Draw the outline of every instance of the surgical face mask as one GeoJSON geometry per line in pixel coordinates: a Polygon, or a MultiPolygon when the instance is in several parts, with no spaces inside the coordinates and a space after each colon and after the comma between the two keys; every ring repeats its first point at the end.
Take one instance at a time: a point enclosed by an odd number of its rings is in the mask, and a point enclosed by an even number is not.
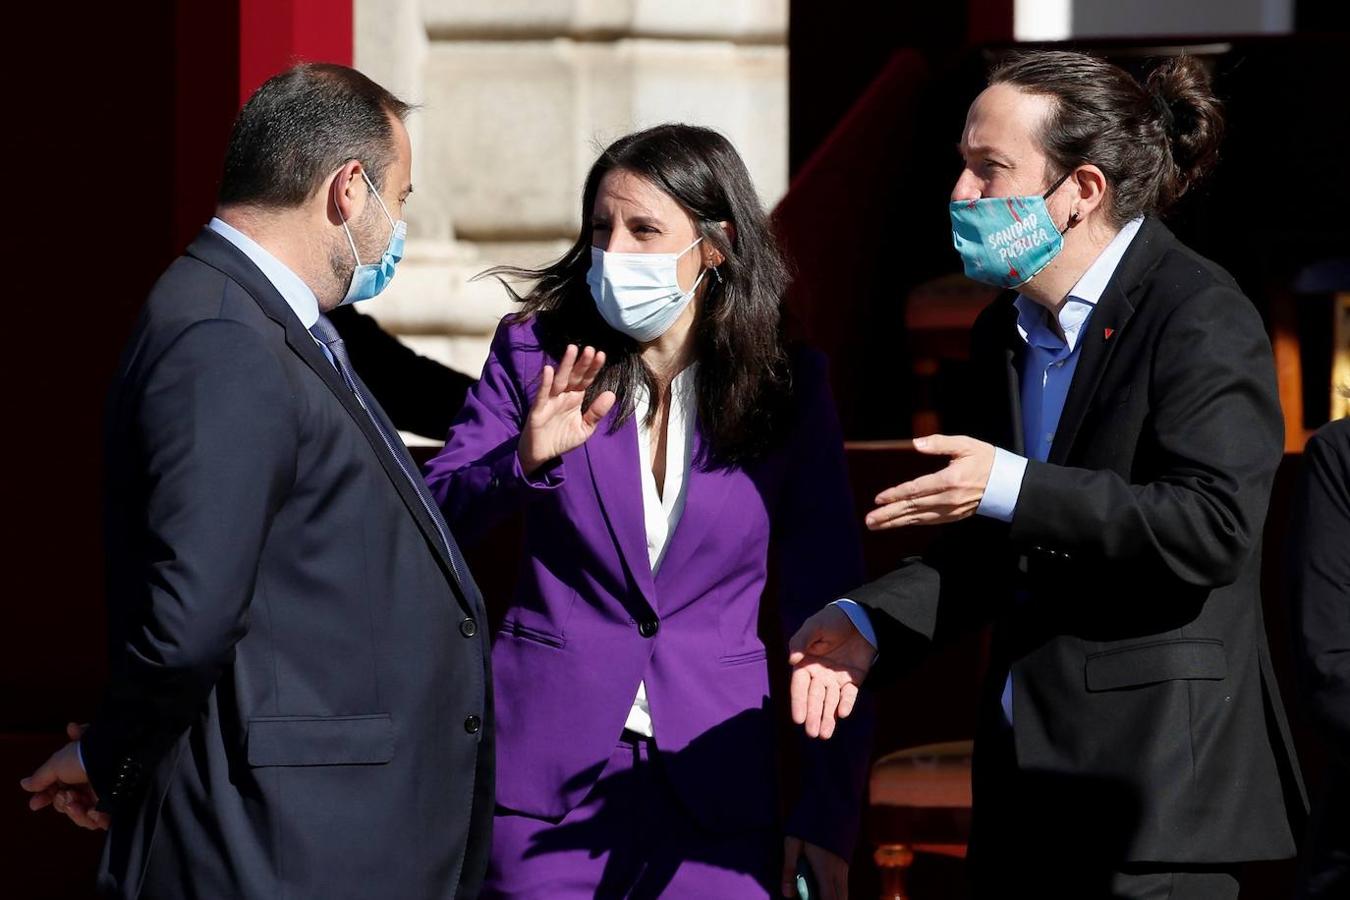
{"type": "Polygon", "coordinates": [[[973,280],[1003,288],[1012,288],[1023,284],[1041,272],[1063,249],[1063,233],[1052,222],[1045,201],[1068,177],[1068,172],[1042,195],[989,198],[967,201],[955,201],[950,204],[953,243],[962,260],[965,274],[973,280]]]}
{"type": "Polygon", "coordinates": [[[678,259],[703,240],[699,238],[679,253],[630,253],[608,252],[592,246],[592,259],[587,279],[591,294],[601,315],[609,326],[641,342],[652,341],[668,330],[689,303],[707,271],[702,271],[688,292],[681,290],[677,278],[678,259]]]}
{"type": "Polygon", "coordinates": [[[358,251],[346,219],[343,216],[343,225],[357,264],[352,274],[350,285],[340,305],[346,305],[375,297],[384,290],[394,276],[397,263],[403,258],[406,229],[406,223],[400,220],[395,223],[371,181],[363,170],[362,174],[373,196],[391,225],[392,231],[388,244],[379,261],[365,264],[361,263],[358,251]]]}

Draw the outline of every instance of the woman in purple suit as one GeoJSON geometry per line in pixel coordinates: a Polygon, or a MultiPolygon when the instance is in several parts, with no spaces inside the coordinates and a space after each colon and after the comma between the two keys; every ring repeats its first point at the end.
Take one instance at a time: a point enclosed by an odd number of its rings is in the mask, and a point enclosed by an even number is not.
{"type": "Polygon", "coordinates": [[[786,273],[743,163],[727,140],[708,129],[671,124],[624,137],[605,150],[585,181],[579,239],[561,260],[541,270],[497,269],[492,274],[532,282],[520,312],[502,321],[481,376],[426,476],[456,535],[467,542],[503,514],[524,510],[528,561],[494,647],[498,805],[486,896],[528,898],[619,896],[730,898],[769,896],[790,885],[800,856],[810,863],[823,897],[845,897],[869,747],[868,719],[857,714],[840,726],[844,738],[805,747],[803,786],[784,823],[779,816],[766,650],[757,635],[758,611],[773,557],[783,629],[790,635],[807,616],[861,580],[861,556],[838,425],[821,356],[785,347],[781,312],[786,273]]]}

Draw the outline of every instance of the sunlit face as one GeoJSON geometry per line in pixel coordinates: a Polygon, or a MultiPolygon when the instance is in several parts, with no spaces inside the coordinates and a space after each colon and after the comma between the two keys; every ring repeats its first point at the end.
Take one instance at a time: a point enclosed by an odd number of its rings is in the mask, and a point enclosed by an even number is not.
{"type": "Polygon", "coordinates": [[[373,193],[369,198],[353,230],[362,263],[376,262],[387,247],[392,230],[390,218],[396,222],[403,219],[406,203],[413,189],[411,182],[411,146],[409,134],[404,124],[392,115],[394,156],[384,173],[379,199],[383,204],[383,210],[373,193]]]}
{"type": "Polygon", "coordinates": [[[328,261],[336,296],[320,305],[327,310],[338,302],[350,283],[358,260],[353,256],[352,247],[353,242],[361,264],[377,263],[388,246],[393,228],[390,220],[403,220],[406,202],[413,189],[411,182],[411,145],[406,127],[395,116],[391,116],[394,156],[384,173],[379,199],[384,205],[383,211],[375,193],[370,191],[363,178],[357,179],[365,193],[360,210],[347,224],[351,237],[351,244],[342,230],[334,231],[328,250],[328,261]]]}
{"type": "MultiPolygon", "coordinates": [[[[641,177],[627,170],[615,169],[602,176],[591,213],[591,245],[609,252],[636,253],[681,253],[699,237],[694,217],[671,196],[641,177]]],[[[677,278],[682,289],[687,290],[694,284],[703,265],[701,244],[679,257],[677,264],[677,278]]]]}
{"type": "Polygon", "coordinates": [[[965,165],[951,193],[952,202],[967,201],[990,197],[1026,196],[1041,194],[1050,187],[1048,161],[1035,136],[1042,121],[1052,111],[1052,101],[1046,96],[1028,93],[1006,84],[995,84],[984,90],[971,105],[958,148],[965,165]]]}

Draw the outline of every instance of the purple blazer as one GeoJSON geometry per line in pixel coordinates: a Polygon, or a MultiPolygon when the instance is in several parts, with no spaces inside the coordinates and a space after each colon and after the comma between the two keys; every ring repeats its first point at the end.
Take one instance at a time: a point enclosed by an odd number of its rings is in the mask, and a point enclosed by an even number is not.
{"type": "MultiPolygon", "coordinates": [[[[498,329],[482,374],[449,432],[445,449],[427,465],[427,480],[458,540],[471,543],[502,515],[524,508],[527,563],[493,648],[499,806],[554,821],[582,802],[598,778],[622,731],[640,681],[646,684],[658,751],[678,794],[700,822],[720,830],[773,824],[778,814],[773,743],[777,726],[769,710],[768,659],[756,629],[773,540],[783,629],[790,635],[807,616],[863,581],[859,528],[847,482],[841,434],[820,354],[798,354],[793,366],[798,416],[784,445],[746,468],[710,469],[697,464],[703,436],[696,426],[684,510],[655,579],[648,563],[635,418],[611,432],[613,411],[587,443],[526,478],[515,451],[544,364],[557,364],[539,345],[536,320],[515,323],[509,316],[498,329]]],[[[870,746],[870,715],[864,703],[829,742],[807,741],[804,787],[787,825],[789,832],[848,857],[855,843],[870,746]]]]}

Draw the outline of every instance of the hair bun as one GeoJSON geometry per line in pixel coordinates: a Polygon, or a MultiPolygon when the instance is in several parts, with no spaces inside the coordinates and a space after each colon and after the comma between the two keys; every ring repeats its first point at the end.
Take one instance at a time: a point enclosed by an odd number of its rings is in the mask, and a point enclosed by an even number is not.
{"type": "Polygon", "coordinates": [[[1172,176],[1164,180],[1160,206],[1168,207],[1210,173],[1217,161],[1224,128],[1221,102],[1214,96],[1209,72],[1199,59],[1189,56],[1180,56],[1163,63],[1150,74],[1145,86],[1151,97],[1160,130],[1167,136],[1173,164],[1172,176]]]}

